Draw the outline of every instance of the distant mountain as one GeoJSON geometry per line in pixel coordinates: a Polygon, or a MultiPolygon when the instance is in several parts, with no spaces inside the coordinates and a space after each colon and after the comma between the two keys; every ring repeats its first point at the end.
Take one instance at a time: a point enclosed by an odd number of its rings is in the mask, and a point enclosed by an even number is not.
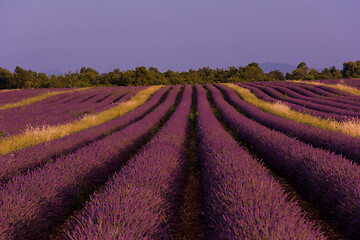
{"type": "Polygon", "coordinates": [[[50,70],[43,72],[48,76],[50,76],[54,74],[54,75],[58,76],[62,74],[63,73],[57,70],[50,70]]]}
{"type": "Polygon", "coordinates": [[[266,63],[260,63],[259,65],[262,70],[266,73],[270,72],[276,69],[280,71],[285,74],[288,72],[291,73],[291,71],[296,69],[297,67],[298,66],[294,65],[282,63],[264,62],[266,63]]]}
{"type": "MultiPolygon", "coordinates": [[[[285,75],[287,72],[290,73],[297,68],[297,65],[292,65],[290,64],[280,63],[267,62],[259,64],[260,68],[266,73],[270,72],[276,69],[283,73],[285,75]]],[[[320,72],[324,69],[322,68],[314,68],[319,72],[320,72]]],[[[311,66],[308,66],[310,70],[311,66]]]]}

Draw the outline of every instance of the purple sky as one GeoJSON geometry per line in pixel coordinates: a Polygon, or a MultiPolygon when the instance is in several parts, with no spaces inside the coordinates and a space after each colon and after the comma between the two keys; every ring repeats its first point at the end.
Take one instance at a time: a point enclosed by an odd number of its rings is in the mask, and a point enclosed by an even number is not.
{"type": "Polygon", "coordinates": [[[311,67],[328,67],[334,65],[341,69],[343,62],[360,60],[360,0],[301,0],[295,1],[281,0],[120,0],[4,0],[0,2],[0,66],[13,71],[16,66],[37,71],[56,69],[62,72],[74,71],[82,66],[92,67],[101,72],[108,72],[115,68],[126,69],[133,69],[137,66],[156,67],[161,71],[172,70],[179,71],[203,67],[224,68],[231,66],[243,66],[253,61],[260,63],[268,61],[295,64],[304,61],[311,67]]]}

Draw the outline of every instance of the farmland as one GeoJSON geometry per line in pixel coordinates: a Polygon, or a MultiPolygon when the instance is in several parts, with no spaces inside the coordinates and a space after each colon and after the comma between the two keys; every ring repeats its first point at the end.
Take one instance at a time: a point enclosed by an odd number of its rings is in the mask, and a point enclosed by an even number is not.
{"type": "Polygon", "coordinates": [[[0,239],[360,239],[360,80],[342,80],[258,82],[193,85],[174,85],[44,89],[2,90],[0,96],[0,239]]]}

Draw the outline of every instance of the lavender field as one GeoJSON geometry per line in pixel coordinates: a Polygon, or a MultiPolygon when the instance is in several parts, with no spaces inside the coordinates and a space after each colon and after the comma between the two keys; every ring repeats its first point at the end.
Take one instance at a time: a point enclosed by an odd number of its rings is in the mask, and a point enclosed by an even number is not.
{"type": "Polygon", "coordinates": [[[259,82],[194,85],[175,85],[140,87],[107,87],[0,91],[0,239],[275,239],[360,239],[360,80],[342,80],[259,82]]]}

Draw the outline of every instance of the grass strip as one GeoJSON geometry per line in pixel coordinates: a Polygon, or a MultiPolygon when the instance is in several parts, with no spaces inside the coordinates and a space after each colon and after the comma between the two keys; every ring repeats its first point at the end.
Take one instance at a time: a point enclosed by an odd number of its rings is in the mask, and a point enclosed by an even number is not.
{"type": "Polygon", "coordinates": [[[341,122],[335,121],[331,119],[324,119],[311,115],[292,110],[291,108],[284,104],[280,103],[272,103],[264,101],[260,99],[248,89],[241,87],[231,83],[222,84],[231,88],[245,101],[253,105],[266,112],[285,118],[296,121],[300,123],[305,124],[311,126],[318,127],[330,131],[340,132],[354,137],[360,137],[360,122],[356,120],[352,120],[341,122]]]}
{"type": "Polygon", "coordinates": [[[292,80],[288,80],[289,82],[300,83],[315,85],[325,86],[329,87],[342,91],[346,92],[351,94],[360,96],[360,90],[356,88],[340,83],[334,84],[327,84],[319,82],[310,81],[292,80]]]}
{"type": "Polygon", "coordinates": [[[147,101],[152,94],[159,90],[162,86],[153,86],[145,89],[139,92],[133,97],[130,100],[120,104],[110,109],[106,110],[94,115],[87,115],[83,118],[70,123],[60,125],[36,127],[16,136],[13,136],[0,140],[0,154],[4,155],[10,152],[25,148],[69,135],[92,127],[116,118],[133,110],[147,101]]]}

